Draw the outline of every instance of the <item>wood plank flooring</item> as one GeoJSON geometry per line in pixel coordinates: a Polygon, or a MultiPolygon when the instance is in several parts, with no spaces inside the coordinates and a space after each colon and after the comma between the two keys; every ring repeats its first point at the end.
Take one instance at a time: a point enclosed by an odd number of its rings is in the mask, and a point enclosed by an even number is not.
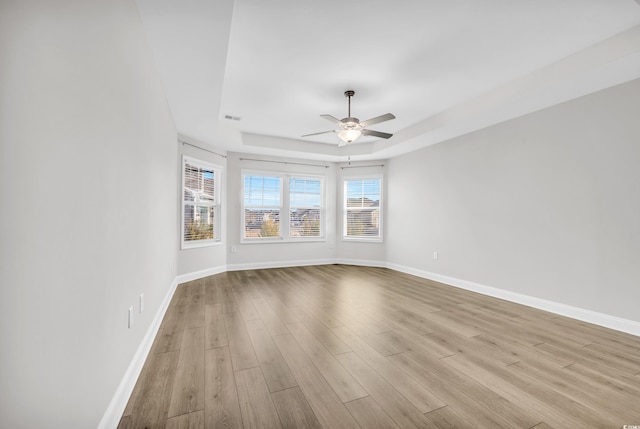
{"type": "Polygon", "coordinates": [[[326,428],[620,428],[624,425],[640,425],[640,338],[386,269],[335,265],[229,272],[179,285],[119,425],[119,429],[140,428],[326,428]]]}

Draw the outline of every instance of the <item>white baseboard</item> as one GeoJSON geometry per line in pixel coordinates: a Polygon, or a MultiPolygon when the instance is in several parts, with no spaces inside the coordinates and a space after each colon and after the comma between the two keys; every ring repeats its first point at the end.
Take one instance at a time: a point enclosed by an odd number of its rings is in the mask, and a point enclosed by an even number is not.
{"type": "Polygon", "coordinates": [[[118,425],[149,353],[162,321],[177,287],[178,282],[176,277],[172,283],[143,338],[113,397],[98,426],[98,429],[115,429],[118,425]]]}
{"type": "Polygon", "coordinates": [[[477,283],[435,273],[424,271],[388,262],[387,267],[391,269],[449,285],[459,288],[506,300],[575,319],[634,335],[640,337],[640,322],[625,319],[593,311],[546,300],[477,283]]]}
{"type": "Polygon", "coordinates": [[[227,271],[236,271],[258,269],[279,268],[303,266],[339,264],[374,267],[379,267],[383,268],[388,266],[385,261],[366,260],[338,258],[333,258],[329,259],[300,260],[294,261],[280,261],[256,263],[232,264],[227,264],[227,271]]]}
{"type": "Polygon", "coordinates": [[[389,267],[386,261],[366,260],[355,259],[339,258],[332,263],[346,265],[363,266],[370,267],[385,268],[389,267]]]}
{"type": "Polygon", "coordinates": [[[301,266],[322,265],[332,264],[336,263],[334,259],[316,259],[312,260],[279,261],[269,262],[246,263],[238,264],[227,264],[227,271],[237,271],[257,269],[280,268],[301,266]]]}
{"type": "Polygon", "coordinates": [[[179,284],[187,282],[201,278],[213,275],[222,273],[228,271],[227,265],[222,265],[220,266],[214,267],[194,272],[179,275],[176,279],[178,285],[179,284]]]}

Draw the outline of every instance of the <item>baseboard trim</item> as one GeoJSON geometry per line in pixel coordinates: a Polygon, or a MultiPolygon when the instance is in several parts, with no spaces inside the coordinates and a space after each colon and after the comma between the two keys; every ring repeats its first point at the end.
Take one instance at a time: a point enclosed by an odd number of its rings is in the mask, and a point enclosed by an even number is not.
{"type": "Polygon", "coordinates": [[[98,426],[98,429],[113,429],[118,427],[120,420],[151,349],[153,343],[172,298],[179,283],[177,277],[172,283],[143,338],[113,397],[98,426]]]}
{"type": "Polygon", "coordinates": [[[222,265],[214,267],[189,273],[179,275],[176,279],[178,284],[187,282],[201,278],[217,274],[223,273],[228,271],[227,265],[222,265]]]}
{"type": "Polygon", "coordinates": [[[372,267],[383,268],[387,268],[388,264],[384,261],[367,260],[353,259],[339,258],[334,261],[335,264],[351,265],[358,266],[372,267]]]}
{"type": "Polygon", "coordinates": [[[640,322],[625,319],[585,309],[513,292],[465,280],[391,263],[387,263],[387,268],[435,281],[459,288],[510,301],[571,318],[633,335],[640,336],[640,322]]]}
{"type": "Polygon", "coordinates": [[[383,261],[352,259],[338,258],[334,258],[330,259],[322,259],[290,261],[282,261],[255,263],[233,264],[227,264],[227,271],[238,271],[256,269],[281,268],[302,266],[325,265],[337,264],[361,266],[376,267],[384,268],[387,267],[387,263],[383,261]]]}
{"type": "Polygon", "coordinates": [[[280,261],[236,264],[227,264],[227,271],[238,271],[255,269],[259,269],[280,268],[301,266],[324,265],[336,263],[335,259],[315,259],[313,260],[280,261]]]}

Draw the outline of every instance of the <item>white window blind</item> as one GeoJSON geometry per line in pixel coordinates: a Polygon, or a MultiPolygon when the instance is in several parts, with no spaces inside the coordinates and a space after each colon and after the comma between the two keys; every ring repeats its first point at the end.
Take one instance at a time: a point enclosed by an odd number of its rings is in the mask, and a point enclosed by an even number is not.
{"type": "Polygon", "coordinates": [[[277,238],[281,237],[280,219],[282,203],[282,181],[280,176],[245,174],[243,183],[244,189],[243,201],[244,213],[244,233],[243,237],[247,239],[270,238],[277,238]]]}
{"type": "Polygon", "coordinates": [[[347,179],[344,182],[344,211],[343,234],[345,238],[377,240],[381,239],[381,227],[382,215],[381,210],[382,192],[381,187],[382,181],[381,177],[369,178],[347,179]]]}
{"type": "Polygon", "coordinates": [[[220,170],[212,165],[205,162],[187,157],[183,157],[183,205],[182,228],[182,248],[209,244],[220,240],[219,201],[220,177],[220,170]]]}
{"type": "Polygon", "coordinates": [[[322,181],[318,178],[289,177],[289,237],[321,237],[322,195],[322,181]]]}

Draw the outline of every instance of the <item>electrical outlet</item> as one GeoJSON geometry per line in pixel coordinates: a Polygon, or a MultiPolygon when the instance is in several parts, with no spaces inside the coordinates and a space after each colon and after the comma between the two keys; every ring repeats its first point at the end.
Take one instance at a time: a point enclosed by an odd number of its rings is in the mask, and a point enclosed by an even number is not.
{"type": "Polygon", "coordinates": [[[128,328],[132,328],[134,320],[133,317],[134,316],[133,311],[134,311],[133,306],[129,308],[128,313],[128,328]]]}
{"type": "Polygon", "coordinates": [[[141,293],[139,299],[139,313],[142,313],[144,310],[144,295],[145,294],[141,293]]]}
{"type": "Polygon", "coordinates": [[[433,260],[438,260],[438,253],[439,252],[435,251],[433,253],[433,260]]]}

